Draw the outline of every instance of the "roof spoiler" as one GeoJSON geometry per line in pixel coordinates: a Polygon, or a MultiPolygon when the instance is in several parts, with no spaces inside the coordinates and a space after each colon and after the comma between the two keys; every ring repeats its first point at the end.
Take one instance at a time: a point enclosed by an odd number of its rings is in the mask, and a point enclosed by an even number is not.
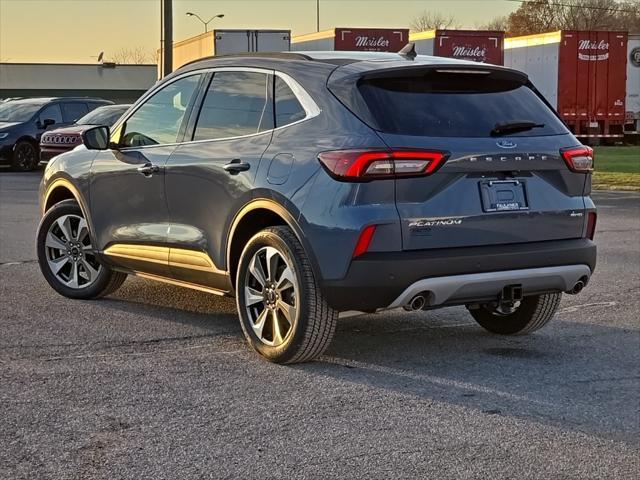
{"type": "Polygon", "coordinates": [[[407,44],[397,53],[406,59],[411,61],[415,59],[417,55],[415,48],[415,43],[411,42],[407,44]]]}

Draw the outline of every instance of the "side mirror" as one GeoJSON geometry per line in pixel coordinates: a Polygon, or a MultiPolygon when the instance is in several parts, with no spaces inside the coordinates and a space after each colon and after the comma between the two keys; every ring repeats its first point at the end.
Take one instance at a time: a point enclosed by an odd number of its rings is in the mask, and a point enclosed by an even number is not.
{"type": "Polygon", "coordinates": [[[107,150],[109,146],[110,131],[108,126],[97,126],[86,130],[82,134],[82,140],[85,147],[90,150],[107,150]]]}
{"type": "Polygon", "coordinates": [[[42,121],[38,121],[38,125],[37,123],[38,128],[43,129],[45,129],[52,125],[53,125],[56,123],[54,119],[47,118],[42,121]]]}

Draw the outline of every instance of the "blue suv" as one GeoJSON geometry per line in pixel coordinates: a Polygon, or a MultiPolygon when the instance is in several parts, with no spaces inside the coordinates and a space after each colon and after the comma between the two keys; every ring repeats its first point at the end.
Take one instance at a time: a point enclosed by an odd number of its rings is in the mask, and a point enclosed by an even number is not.
{"type": "Polygon", "coordinates": [[[529,333],[545,325],[554,315],[563,292],[576,294],[586,285],[596,265],[595,208],[590,198],[593,151],[579,143],[522,72],[483,64],[416,55],[408,47],[400,53],[309,52],[208,58],[186,65],[152,88],[110,129],[101,125],[83,132],[84,146],[54,158],[45,171],[40,193],[43,216],[36,239],[41,273],[58,293],[71,298],[96,298],[114,292],[130,274],[236,298],[240,322],[249,344],[265,358],[282,364],[313,360],[329,346],[339,316],[401,308],[412,311],[464,304],[480,326],[499,334],[529,333]]]}

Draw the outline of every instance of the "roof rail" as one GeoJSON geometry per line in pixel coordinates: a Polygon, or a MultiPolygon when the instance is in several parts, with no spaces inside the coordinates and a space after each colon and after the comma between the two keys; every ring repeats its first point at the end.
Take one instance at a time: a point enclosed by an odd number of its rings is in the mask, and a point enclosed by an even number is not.
{"type": "Polygon", "coordinates": [[[193,60],[181,66],[180,68],[199,62],[209,60],[226,59],[238,57],[272,58],[279,59],[293,59],[310,61],[314,59],[307,55],[295,52],[245,52],[247,53],[242,53],[222,55],[217,56],[213,55],[193,60]]]}

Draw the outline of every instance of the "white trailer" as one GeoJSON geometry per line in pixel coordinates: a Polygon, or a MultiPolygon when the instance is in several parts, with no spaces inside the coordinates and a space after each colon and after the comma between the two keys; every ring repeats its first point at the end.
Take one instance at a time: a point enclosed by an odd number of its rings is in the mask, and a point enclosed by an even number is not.
{"type": "Polygon", "coordinates": [[[629,34],[628,41],[628,49],[629,55],[627,59],[626,110],[625,127],[625,135],[629,141],[640,142],[640,33],[636,34],[629,34]]]}
{"type": "Polygon", "coordinates": [[[223,55],[250,52],[275,52],[290,51],[290,46],[291,36],[289,30],[214,30],[214,55],[223,55]]]}
{"type": "MultiPolygon", "coordinates": [[[[281,52],[290,50],[291,35],[289,30],[250,30],[246,29],[234,30],[213,30],[212,31],[174,43],[173,48],[173,66],[174,70],[189,62],[208,56],[255,52],[281,52]]],[[[158,49],[158,58],[162,58],[162,49],[158,49]]]]}

